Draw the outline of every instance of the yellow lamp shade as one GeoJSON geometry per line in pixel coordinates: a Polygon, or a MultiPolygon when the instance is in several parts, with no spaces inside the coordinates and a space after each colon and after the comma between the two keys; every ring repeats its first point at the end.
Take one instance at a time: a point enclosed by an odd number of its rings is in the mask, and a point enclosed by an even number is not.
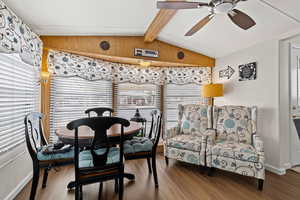
{"type": "Polygon", "coordinates": [[[202,87],[202,96],[205,97],[218,97],[223,96],[224,92],[223,91],[223,84],[207,84],[202,87]]]}
{"type": "Polygon", "coordinates": [[[42,80],[48,80],[49,79],[50,73],[48,72],[42,71],[40,74],[41,81],[42,80]]]}

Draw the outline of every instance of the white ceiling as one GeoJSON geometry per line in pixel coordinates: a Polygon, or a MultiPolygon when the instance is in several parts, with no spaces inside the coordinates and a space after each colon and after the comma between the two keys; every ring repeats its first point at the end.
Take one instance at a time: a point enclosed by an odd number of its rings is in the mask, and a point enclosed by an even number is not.
{"type": "MultiPolygon", "coordinates": [[[[143,35],[158,11],[156,8],[156,0],[4,0],[4,2],[38,33],[42,35],[143,35]]],[[[163,29],[158,38],[163,41],[183,47],[214,57],[221,57],[271,38],[274,36],[289,32],[299,28],[300,24],[275,10],[263,4],[258,0],[247,0],[249,1],[239,3],[238,8],[245,12],[255,20],[257,25],[248,31],[244,31],[233,24],[227,16],[220,15],[215,17],[207,26],[191,37],[185,37],[184,34],[199,20],[208,14],[208,10],[204,8],[192,10],[180,10],[166,27],[163,29]]],[[[264,0],[279,8],[300,21],[300,0],[264,0]]],[[[201,0],[207,2],[210,0],[201,0]]]]}

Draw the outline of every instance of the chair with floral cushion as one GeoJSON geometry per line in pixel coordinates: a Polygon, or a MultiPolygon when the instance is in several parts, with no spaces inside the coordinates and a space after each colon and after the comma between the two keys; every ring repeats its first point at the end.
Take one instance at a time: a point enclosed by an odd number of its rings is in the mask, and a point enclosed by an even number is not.
{"type": "Polygon", "coordinates": [[[231,106],[213,107],[213,116],[214,121],[213,126],[214,131],[211,131],[210,135],[207,136],[206,157],[206,165],[212,169],[216,168],[232,172],[246,176],[254,177],[258,179],[258,189],[262,191],[265,174],[263,143],[259,136],[256,133],[257,107],[231,106]]]}
{"type": "Polygon", "coordinates": [[[190,104],[188,105],[178,105],[179,112],[178,117],[178,122],[177,126],[167,130],[166,135],[164,139],[164,153],[167,166],[168,164],[168,158],[174,159],[192,164],[205,166],[206,135],[209,128],[211,124],[210,115],[210,106],[206,105],[194,104],[190,104]]]}
{"type": "Polygon", "coordinates": [[[158,179],[156,165],[156,159],[157,147],[159,142],[162,126],[162,118],[163,114],[158,110],[153,110],[151,113],[151,125],[148,137],[134,137],[131,139],[125,141],[124,144],[124,156],[126,160],[144,159],[148,159],[147,160],[148,167],[150,175],[151,174],[153,170],[153,175],[155,186],[156,187],[158,187],[158,179]],[[152,171],[151,168],[151,159],[152,161],[152,171]]]}
{"type": "Polygon", "coordinates": [[[52,144],[48,144],[47,140],[45,138],[43,131],[42,120],[43,114],[41,113],[34,112],[25,116],[24,122],[25,124],[25,137],[28,151],[32,159],[33,165],[33,174],[32,185],[30,195],[30,200],[34,200],[35,199],[40,173],[40,169],[44,169],[44,174],[42,184],[42,188],[46,187],[48,172],[51,168],[56,167],[72,164],[74,159],[74,149],[72,148],[66,151],[56,152],[46,154],[47,148],[52,146],[52,144]]]}

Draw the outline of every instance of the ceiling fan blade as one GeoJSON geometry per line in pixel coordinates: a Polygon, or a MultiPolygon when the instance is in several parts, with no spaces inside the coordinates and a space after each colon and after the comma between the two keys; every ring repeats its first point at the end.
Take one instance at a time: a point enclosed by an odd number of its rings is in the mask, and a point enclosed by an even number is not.
{"type": "Polygon", "coordinates": [[[208,23],[214,16],[214,14],[211,14],[207,16],[200,21],[185,34],[185,36],[191,36],[198,31],[208,23]]]}
{"type": "Polygon", "coordinates": [[[241,28],[245,30],[247,30],[252,27],[256,25],[256,23],[253,19],[243,12],[239,10],[235,9],[234,9],[228,13],[229,18],[231,19],[233,23],[234,23],[241,28]]]}
{"type": "Polygon", "coordinates": [[[157,4],[157,8],[162,9],[189,9],[200,8],[202,6],[209,6],[208,3],[196,2],[177,1],[158,1],[157,4]]]}

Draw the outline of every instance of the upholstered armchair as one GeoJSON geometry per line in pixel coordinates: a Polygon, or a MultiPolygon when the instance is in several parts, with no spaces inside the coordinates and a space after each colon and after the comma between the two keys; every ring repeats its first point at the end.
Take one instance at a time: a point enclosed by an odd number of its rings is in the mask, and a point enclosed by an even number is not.
{"type": "Polygon", "coordinates": [[[164,153],[167,166],[168,164],[168,158],[174,159],[185,162],[197,165],[205,165],[206,134],[207,130],[210,126],[211,122],[209,112],[210,114],[210,107],[206,105],[188,104],[190,105],[179,105],[178,108],[179,111],[178,116],[178,122],[177,126],[170,129],[166,131],[166,135],[164,139],[164,153]]]}
{"type": "Polygon", "coordinates": [[[247,176],[253,177],[258,179],[258,189],[262,191],[265,174],[263,143],[259,136],[256,133],[257,109],[256,107],[232,106],[213,107],[213,127],[214,131],[211,130],[207,136],[206,153],[206,165],[212,169],[216,168],[247,176]]]}

